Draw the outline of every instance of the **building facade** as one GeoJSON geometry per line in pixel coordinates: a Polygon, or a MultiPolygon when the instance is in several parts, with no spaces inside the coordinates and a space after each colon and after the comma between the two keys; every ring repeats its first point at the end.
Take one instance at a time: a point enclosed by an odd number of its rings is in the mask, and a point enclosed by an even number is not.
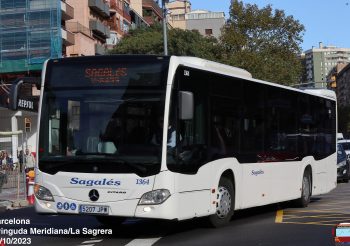
{"type": "Polygon", "coordinates": [[[190,12],[191,12],[191,5],[190,1],[186,0],[175,0],[177,1],[173,1],[166,4],[166,8],[168,12],[167,20],[170,25],[174,28],[179,28],[185,30],[186,28],[186,24],[185,15],[190,12]]]}
{"type": "Polygon", "coordinates": [[[106,41],[110,36],[110,29],[108,25],[108,22],[110,18],[110,11],[108,3],[101,0],[65,0],[70,5],[76,10],[74,19],[67,21],[67,29],[71,32],[75,34],[75,44],[66,48],[66,56],[97,55],[101,55],[105,54],[106,50],[106,41]]]}
{"type": "Polygon", "coordinates": [[[347,64],[338,74],[336,80],[336,88],[338,104],[339,107],[349,107],[350,105],[350,64],[347,64]]]}
{"type": "Polygon", "coordinates": [[[338,64],[341,63],[346,64],[350,62],[350,48],[340,48],[333,46],[323,46],[321,41],[318,48],[313,48],[305,52],[306,79],[305,83],[314,83],[314,87],[318,87],[327,88],[327,77],[332,69],[338,64]]]}
{"type": "Polygon", "coordinates": [[[186,23],[186,29],[189,30],[197,30],[204,36],[212,36],[218,39],[220,37],[221,33],[221,29],[225,24],[225,17],[224,12],[214,12],[202,10],[196,10],[198,11],[193,11],[185,15],[186,23]]]}
{"type": "Polygon", "coordinates": [[[336,93],[337,85],[337,78],[339,74],[342,70],[348,64],[343,63],[339,63],[328,73],[327,78],[327,89],[334,90],[336,93]]]}
{"type": "Polygon", "coordinates": [[[49,58],[60,58],[67,47],[74,44],[74,39],[70,33],[65,30],[65,21],[74,18],[74,13],[71,8],[65,1],[51,0],[0,0],[0,80],[5,81],[16,77],[16,73],[24,73],[29,74],[36,71],[40,71],[44,61],[49,58]]]}

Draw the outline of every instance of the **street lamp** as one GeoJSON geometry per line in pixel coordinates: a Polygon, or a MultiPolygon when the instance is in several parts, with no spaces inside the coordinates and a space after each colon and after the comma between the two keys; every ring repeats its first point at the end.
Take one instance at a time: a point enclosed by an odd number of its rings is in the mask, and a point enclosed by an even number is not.
{"type": "Polygon", "coordinates": [[[163,37],[164,51],[164,55],[168,55],[168,51],[167,38],[167,22],[166,17],[167,19],[167,13],[165,5],[166,1],[168,4],[169,0],[162,0],[163,19],[163,37]]]}

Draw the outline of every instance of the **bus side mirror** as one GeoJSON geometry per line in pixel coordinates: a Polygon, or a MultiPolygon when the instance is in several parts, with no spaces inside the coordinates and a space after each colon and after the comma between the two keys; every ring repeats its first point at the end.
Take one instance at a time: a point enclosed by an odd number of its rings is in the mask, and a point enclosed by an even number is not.
{"type": "Polygon", "coordinates": [[[193,119],[193,107],[194,109],[193,102],[193,93],[188,91],[179,91],[179,118],[182,120],[189,120],[193,119]]]}
{"type": "MultiPolygon", "coordinates": [[[[32,84],[36,85],[36,89],[40,89],[41,84],[41,80],[40,78],[32,77],[23,77],[25,78],[20,78],[14,81],[11,86],[9,101],[9,109],[12,110],[17,110],[18,108],[19,93],[20,89],[23,84],[32,84]]],[[[29,106],[33,107],[32,106],[31,102],[29,100],[28,105],[29,106]]]]}

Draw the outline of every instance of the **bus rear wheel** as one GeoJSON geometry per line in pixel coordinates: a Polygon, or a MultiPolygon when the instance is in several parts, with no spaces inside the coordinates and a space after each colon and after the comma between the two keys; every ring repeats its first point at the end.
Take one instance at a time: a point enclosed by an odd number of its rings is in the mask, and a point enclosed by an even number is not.
{"type": "Polygon", "coordinates": [[[302,185],[302,189],[301,196],[300,198],[296,200],[296,205],[299,207],[307,207],[310,201],[311,197],[311,190],[312,186],[311,181],[311,175],[309,171],[305,171],[303,176],[302,185]]]}
{"type": "Polygon", "coordinates": [[[234,188],[231,180],[225,177],[221,177],[219,183],[217,199],[218,201],[216,207],[217,205],[216,213],[208,217],[208,221],[210,226],[213,227],[220,227],[228,224],[234,212],[234,202],[235,198],[234,193],[234,188]]]}

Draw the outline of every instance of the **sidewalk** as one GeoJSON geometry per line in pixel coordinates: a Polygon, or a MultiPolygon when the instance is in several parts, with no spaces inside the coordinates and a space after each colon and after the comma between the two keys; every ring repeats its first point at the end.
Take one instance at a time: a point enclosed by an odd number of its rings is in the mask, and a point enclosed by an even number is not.
{"type": "Polygon", "coordinates": [[[16,208],[26,207],[30,206],[27,201],[28,200],[23,200],[23,197],[25,197],[25,192],[24,188],[20,190],[18,194],[17,193],[17,188],[5,188],[7,189],[2,189],[2,191],[0,194],[0,212],[4,212],[7,210],[18,209],[16,208]]]}
{"type": "MultiPolygon", "coordinates": [[[[29,206],[29,205],[26,199],[25,189],[25,185],[23,181],[21,181],[18,183],[20,187],[19,188],[9,185],[9,183],[5,185],[4,186],[0,191],[0,212],[4,212],[7,210],[15,209],[16,208],[25,207],[29,206]]],[[[10,175],[9,180],[13,179],[10,175]]]]}

